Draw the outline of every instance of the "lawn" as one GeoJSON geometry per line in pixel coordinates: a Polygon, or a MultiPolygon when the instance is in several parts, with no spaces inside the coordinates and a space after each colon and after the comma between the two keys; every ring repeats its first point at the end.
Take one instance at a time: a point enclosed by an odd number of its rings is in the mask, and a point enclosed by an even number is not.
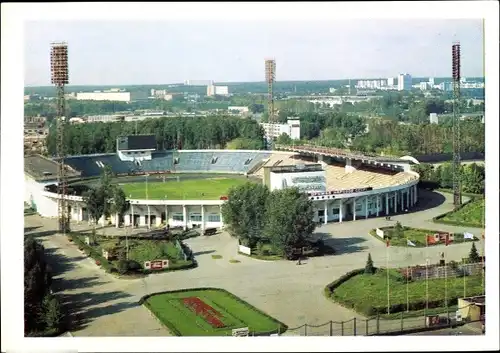
{"type": "Polygon", "coordinates": [[[251,333],[262,334],[276,332],[280,327],[280,332],[285,332],[286,326],[273,318],[261,312],[257,309],[228,292],[220,289],[197,289],[177,291],[153,295],[144,301],[146,306],[173,334],[180,336],[231,336],[232,329],[248,327],[251,333]]]}
{"type": "MultiPolygon", "coordinates": [[[[378,270],[374,275],[360,274],[353,277],[338,286],[333,292],[332,299],[346,306],[354,309],[364,314],[369,310],[368,306],[374,308],[379,312],[384,313],[387,309],[387,272],[384,270],[378,270]]],[[[466,277],[439,279],[428,279],[428,294],[429,302],[443,300],[445,299],[445,282],[447,286],[447,298],[452,301],[450,305],[456,305],[456,298],[464,296],[464,278],[465,280],[466,296],[473,296],[483,294],[482,280],[481,276],[466,276],[466,277]]],[[[391,307],[401,305],[402,310],[406,311],[407,293],[406,281],[402,275],[395,270],[391,270],[389,282],[390,286],[390,303],[391,307]]],[[[414,305],[426,301],[426,280],[416,280],[408,283],[408,297],[410,304],[410,311],[421,308],[414,305]]],[[[392,313],[400,310],[392,309],[392,313]]]]}
{"type": "Polygon", "coordinates": [[[485,199],[483,198],[469,202],[461,208],[456,211],[453,211],[447,214],[443,217],[438,220],[446,222],[444,223],[449,223],[466,226],[479,227],[484,228],[485,206],[485,199]]]}
{"type": "MultiPolygon", "coordinates": [[[[165,199],[176,200],[189,199],[212,200],[218,200],[222,196],[227,196],[229,189],[233,187],[241,185],[249,181],[248,179],[240,178],[232,178],[220,177],[222,178],[190,179],[177,181],[173,180],[168,180],[164,182],[152,182],[148,183],[148,197],[151,199],[165,199]]],[[[127,197],[139,199],[146,199],[146,182],[132,183],[121,185],[127,197]]]]}
{"type": "MultiPolygon", "coordinates": [[[[394,227],[381,227],[380,229],[384,231],[390,238],[390,246],[402,246],[407,247],[408,245],[407,240],[410,240],[417,247],[426,247],[426,235],[432,235],[436,233],[446,233],[441,231],[422,229],[418,228],[406,227],[403,226],[403,235],[400,237],[395,237],[390,234],[394,229],[394,227]]],[[[478,238],[464,240],[463,233],[455,233],[453,243],[460,243],[464,242],[477,241],[478,238]]],[[[386,240],[378,236],[375,229],[370,230],[370,234],[381,241],[385,242],[386,240]]],[[[440,245],[444,245],[444,243],[441,242],[433,244],[429,244],[429,246],[440,245]]]]}

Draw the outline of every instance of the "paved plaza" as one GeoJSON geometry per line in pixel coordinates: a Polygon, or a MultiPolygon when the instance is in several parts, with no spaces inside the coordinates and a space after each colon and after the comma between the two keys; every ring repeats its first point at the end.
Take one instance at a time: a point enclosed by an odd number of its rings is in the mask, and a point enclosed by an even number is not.
{"type": "MultiPolygon", "coordinates": [[[[168,336],[168,331],[143,307],[136,304],[143,295],[160,291],[211,286],[226,289],[258,308],[293,328],[305,324],[318,325],[331,321],[346,321],[361,316],[326,299],[323,294],[324,286],[352,269],[364,267],[369,251],[376,266],[386,266],[387,252],[385,244],[368,234],[371,229],[392,224],[399,220],[405,226],[456,232],[468,231],[480,238],[481,229],[449,226],[432,223],[432,217],[453,209],[451,195],[433,193],[442,201],[430,208],[424,206],[421,211],[393,216],[391,221],[386,221],[384,217],[337,224],[333,223],[318,227],[316,234],[339,251],[337,255],[306,259],[300,267],[294,261],[263,261],[237,254],[238,241],[225,233],[209,237],[200,236],[185,241],[192,249],[199,266],[195,269],[151,275],[142,279],[122,280],[105,273],[97,267],[91,259],[83,257],[76,247],[64,237],[54,235],[56,220],[42,218],[36,215],[25,216],[25,228],[39,238],[47,249],[52,262],[57,264],[56,288],[63,299],[73,310],[77,324],[71,333],[75,336],[168,336]],[[222,255],[221,259],[212,259],[213,254],[222,255]],[[229,259],[237,259],[241,263],[230,263],[229,259]]],[[[424,264],[427,257],[436,263],[444,247],[439,246],[428,248],[389,248],[389,266],[402,266],[424,264]]],[[[446,248],[447,260],[458,260],[468,255],[470,244],[454,244],[446,248]]],[[[422,199],[431,198],[431,193],[422,191],[422,199]]],[[[88,229],[88,225],[79,225],[72,228],[88,229]]],[[[105,232],[118,232],[123,231],[110,228],[105,232]]]]}

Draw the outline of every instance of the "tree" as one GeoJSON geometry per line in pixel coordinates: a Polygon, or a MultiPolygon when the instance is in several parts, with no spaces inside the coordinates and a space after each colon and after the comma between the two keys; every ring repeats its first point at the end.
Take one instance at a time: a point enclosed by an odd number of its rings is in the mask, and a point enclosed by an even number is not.
{"type": "Polygon", "coordinates": [[[42,306],[44,311],[44,316],[45,322],[48,328],[58,331],[60,330],[62,325],[63,319],[63,313],[61,309],[61,306],[59,302],[53,295],[48,295],[44,297],[42,306]]]}
{"type": "Polygon", "coordinates": [[[279,253],[286,256],[289,249],[294,248],[302,247],[306,245],[315,229],[315,223],[313,222],[314,212],[311,200],[296,188],[287,188],[273,191],[269,196],[266,208],[266,224],[264,228],[264,234],[270,241],[274,249],[279,253]]]}
{"type": "Polygon", "coordinates": [[[292,142],[292,140],[288,134],[284,133],[282,133],[276,140],[276,144],[285,145],[290,145],[292,142]]]}
{"type": "Polygon", "coordinates": [[[262,238],[262,234],[265,222],[265,208],[270,192],[266,185],[251,183],[246,183],[231,189],[228,194],[228,201],[222,205],[222,214],[226,225],[231,235],[237,237],[244,242],[248,244],[252,247],[258,240],[262,238]]]}
{"type": "Polygon", "coordinates": [[[395,238],[399,238],[403,237],[404,233],[404,229],[400,222],[398,220],[395,225],[392,232],[392,236],[395,238]]]}
{"type": "Polygon", "coordinates": [[[367,261],[365,267],[365,274],[373,274],[375,273],[375,269],[371,256],[370,252],[368,255],[367,261]]]}
{"type": "Polygon", "coordinates": [[[472,243],[472,246],[468,257],[470,262],[472,263],[476,263],[480,262],[481,258],[478,253],[477,249],[474,243],[472,243]]]}
{"type": "Polygon", "coordinates": [[[84,193],[83,198],[88,210],[91,217],[94,222],[94,228],[99,220],[104,214],[106,200],[102,188],[98,187],[99,188],[91,188],[86,192],[84,193]]]}
{"type": "Polygon", "coordinates": [[[233,140],[228,142],[226,146],[226,149],[235,150],[259,150],[263,148],[263,139],[261,140],[257,140],[246,138],[237,138],[233,140]]]}
{"type": "Polygon", "coordinates": [[[129,207],[129,203],[126,199],[126,196],[124,190],[117,186],[112,187],[113,196],[112,194],[112,199],[111,212],[112,212],[118,215],[118,218],[117,223],[121,219],[129,207]]]}

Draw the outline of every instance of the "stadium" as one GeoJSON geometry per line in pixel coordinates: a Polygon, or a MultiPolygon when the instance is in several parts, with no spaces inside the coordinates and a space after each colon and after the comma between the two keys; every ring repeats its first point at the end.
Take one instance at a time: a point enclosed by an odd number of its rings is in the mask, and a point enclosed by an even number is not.
{"type": "MultiPolygon", "coordinates": [[[[117,138],[116,153],[72,156],[65,158],[64,163],[68,180],[68,213],[72,221],[81,222],[90,220],[82,195],[100,176],[105,166],[109,166],[115,175],[114,181],[124,189],[131,207],[123,217],[112,215],[109,220],[99,219],[100,223],[110,222],[116,226],[158,227],[164,225],[187,228],[221,228],[224,224],[221,208],[231,187],[250,181],[264,183],[272,190],[295,186],[307,194],[315,209],[314,221],[320,223],[352,221],[363,218],[385,216],[409,209],[418,201],[417,188],[419,175],[410,169],[411,164],[419,162],[411,157],[390,157],[372,156],[328,148],[309,146],[276,146],[274,151],[250,150],[193,150],[157,151],[155,137],[148,135],[136,135],[117,138]]],[[[58,217],[57,173],[60,161],[37,155],[25,156],[25,201],[43,217],[58,217]]]]}

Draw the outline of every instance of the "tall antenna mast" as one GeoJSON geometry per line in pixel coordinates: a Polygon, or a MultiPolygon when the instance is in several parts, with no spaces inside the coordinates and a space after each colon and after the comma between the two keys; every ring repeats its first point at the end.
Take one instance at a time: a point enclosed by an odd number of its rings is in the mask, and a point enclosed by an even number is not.
{"type": "Polygon", "coordinates": [[[266,82],[268,86],[268,114],[270,123],[275,123],[275,113],[274,104],[273,89],[273,85],[275,81],[276,69],[276,63],[274,59],[265,59],[265,76],[266,82]]]}
{"type": "Polygon", "coordinates": [[[58,208],[59,232],[63,234],[70,231],[68,212],[68,204],[66,199],[67,195],[67,178],[65,164],[66,151],[65,138],[66,119],[65,114],[65,99],[64,92],[65,84],[69,84],[68,61],[68,48],[65,42],[51,43],[51,83],[55,85],[57,95],[56,99],[57,105],[56,113],[57,133],[56,153],[59,161],[57,178],[58,184],[58,208]]]}
{"type": "Polygon", "coordinates": [[[460,174],[461,163],[460,158],[461,147],[460,140],[460,129],[459,114],[461,74],[460,65],[460,58],[461,54],[460,49],[460,44],[456,41],[452,46],[452,67],[453,89],[453,199],[454,207],[458,208],[462,203],[461,191],[460,174]]]}

